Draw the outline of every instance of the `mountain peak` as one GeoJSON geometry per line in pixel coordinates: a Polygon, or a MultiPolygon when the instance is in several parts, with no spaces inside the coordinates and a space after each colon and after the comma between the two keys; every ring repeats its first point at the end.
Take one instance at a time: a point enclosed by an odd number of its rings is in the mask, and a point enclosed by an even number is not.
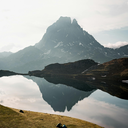
{"type": "Polygon", "coordinates": [[[72,25],[73,24],[78,24],[76,19],[73,19],[72,25]]]}
{"type": "Polygon", "coordinates": [[[71,24],[75,24],[73,25],[77,24],[78,26],[78,23],[76,19],[71,20],[71,18],[69,17],[63,17],[61,16],[57,21],[56,23],[59,23],[64,24],[66,23],[71,24]]]}
{"type": "MultiPolygon", "coordinates": [[[[61,58],[64,57],[70,56],[69,58],[73,60],[83,59],[91,57],[90,56],[90,54],[93,54],[92,51],[95,51],[97,47],[97,49],[102,49],[103,46],[102,46],[89,34],[81,28],[76,19],[71,20],[71,18],[69,17],[63,17],[61,16],[57,21],[47,28],[47,30],[41,41],[37,44],[36,45],[37,48],[41,49],[46,57],[50,57],[52,56],[61,58]]],[[[66,62],[68,62],[68,58],[67,57],[66,62]]]]}
{"type": "Polygon", "coordinates": [[[65,23],[71,24],[71,18],[69,17],[62,17],[62,16],[57,20],[57,24],[58,23],[64,24],[62,23],[66,24],[65,23]]]}

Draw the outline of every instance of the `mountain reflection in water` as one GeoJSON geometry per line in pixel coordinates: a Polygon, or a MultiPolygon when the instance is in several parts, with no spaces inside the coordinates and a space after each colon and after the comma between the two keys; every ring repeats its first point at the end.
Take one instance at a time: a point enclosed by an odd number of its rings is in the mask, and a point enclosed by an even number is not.
{"type": "Polygon", "coordinates": [[[8,77],[1,77],[0,80],[0,104],[10,107],[20,109],[47,113],[63,115],[77,118],[92,122],[102,126],[106,128],[124,128],[128,127],[128,121],[127,123],[128,115],[128,99],[127,101],[128,97],[126,94],[128,94],[127,89],[128,91],[126,84],[114,82],[92,81],[86,81],[86,83],[80,81],[68,79],[50,77],[44,78],[46,79],[32,76],[12,76],[8,77]],[[116,97],[121,97],[119,98],[116,97]]]}
{"type": "Polygon", "coordinates": [[[64,112],[65,113],[65,115],[70,113],[65,112],[66,106],[68,111],[74,111],[76,118],[77,117],[80,118],[97,123],[102,126],[106,127],[120,128],[120,127],[124,128],[128,127],[128,122],[127,124],[126,118],[128,118],[128,102],[125,100],[121,100],[124,99],[128,99],[128,93],[127,84],[123,83],[108,81],[109,82],[93,81],[86,81],[86,83],[81,81],[68,79],[68,78],[49,77],[45,77],[46,81],[44,83],[44,79],[42,78],[31,77],[34,82],[36,82],[39,87],[42,94],[43,99],[52,107],[54,111],[64,112]],[[80,110],[77,109],[76,104],[77,102],[82,100],[83,100],[84,104],[80,105],[82,103],[80,102],[79,102],[80,108],[79,107],[80,110]],[[75,113],[83,112],[82,113],[80,117],[78,116],[80,115],[75,113]],[[99,90],[102,90],[109,93],[105,93],[99,90]],[[109,95],[110,94],[116,97],[113,97],[109,95]],[[121,99],[115,98],[119,97],[123,99],[121,99]]]}
{"type": "Polygon", "coordinates": [[[47,78],[48,81],[52,81],[54,83],[50,83],[46,81],[42,78],[38,79],[37,77],[28,77],[26,78],[30,78],[35,82],[36,82],[39,87],[40,91],[42,94],[42,98],[52,107],[54,111],[57,111],[64,112],[67,107],[67,110],[70,111],[75,104],[87,97],[91,95],[96,89],[94,89],[83,83],[78,81],[74,81],[63,79],[62,80],[67,86],[57,83],[61,80],[59,79],[57,79],[47,78]]]}
{"type": "Polygon", "coordinates": [[[79,90],[86,91],[84,92],[89,91],[99,89],[108,93],[114,96],[118,97],[122,99],[128,99],[128,84],[126,83],[124,83],[117,81],[118,82],[114,81],[100,81],[96,80],[84,81],[80,80],[82,81],[80,81],[76,79],[72,79],[60,77],[44,77],[47,81],[55,84],[62,84],[73,87],[79,90]]]}

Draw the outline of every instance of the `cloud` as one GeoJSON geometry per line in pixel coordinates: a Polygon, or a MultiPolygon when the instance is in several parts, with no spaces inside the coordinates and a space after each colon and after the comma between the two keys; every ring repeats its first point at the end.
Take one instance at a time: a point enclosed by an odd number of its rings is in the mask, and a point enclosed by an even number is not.
{"type": "Polygon", "coordinates": [[[120,42],[113,43],[109,43],[103,46],[110,48],[114,48],[115,49],[125,45],[128,45],[128,42],[124,42],[118,41],[120,42]]]}
{"type": "MultiPolygon", "coordinates": [[[[84,29],[85,28],[90,32],[96,32],[98,31],[109,30],[123,28],[121,27],[127,26],[128,14],[128,7],[127,0],[123,0],[119,1],[112,0],[102,1],[98,0],[96,4],[95,2],[95,0],[92,0],[93,3],[90,4],[87,13],[88,15],[83,17],[83,19],[81,15],[81,18],[80,23],[84,25],[84,29]],[[95,4],[93,4],[94,2],[95,4]]],[[[85,12],[84,14],[86,14],[85,12]]]]}

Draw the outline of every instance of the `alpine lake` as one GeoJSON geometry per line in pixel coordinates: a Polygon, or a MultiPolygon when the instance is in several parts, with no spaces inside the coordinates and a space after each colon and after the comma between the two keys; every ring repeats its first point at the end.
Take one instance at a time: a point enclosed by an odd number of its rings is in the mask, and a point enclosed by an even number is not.
{"type": "MultiPolygon", "coordinates": [[[[14,76],[6,76],[0,77],[0,104],[6,106],[19,109],[31,111],[47,113],[61,115],[68,116],[85,120],[90,122],[95,123],[106,128],[127,128],[128,126],[128,95],[125,91],[124,95],[123,92],[119,92],[118,89],[114,89],[111,85],[101,81],[98,86],[91,84],[88,81],[87,85],[82,85],[84,84],[77,81],[72,81],[64,79],[65,80],[61,80],[53,78],[41,78],[32,76],[28,76],[16,75],[14,76]],[[99,87],[101,88],[101,86],[107,90],[110,90],[110,93],[103,91],[99,87]]],[[[112,83],[112,85],[118,84],[116,83],[112,83]]],[[[128,84],[125,85],[128,86],[128,84]]]]}

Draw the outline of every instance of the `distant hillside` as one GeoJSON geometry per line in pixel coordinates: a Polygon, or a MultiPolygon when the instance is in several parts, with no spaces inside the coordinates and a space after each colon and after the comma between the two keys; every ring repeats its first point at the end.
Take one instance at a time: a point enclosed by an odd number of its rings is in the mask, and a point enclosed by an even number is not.
{"type": "Polygon", "coordinates": [[[95,67],[95,68],[87,70],[84,74],[89,75],[91,75],[99,79],[105,79],[103,80],[107,79],[120,81],[121,80],[128,80],[128,58],[123,58],[119,59],[115,59],[111,61],[104,63],[95,67]]]}
{"type": "Polygon", "coordinates": [[[71,62],[62,64],[56,63],[45,66],[45,68],[41,71],[36,70],[38,71],[29,71],[29,75],[31,75],[40,76],[40,77],[44,75],[46,76],[47,75],[53,75],[51,74],[55,75],[55,74],[57,75],[62,74],[62,75],[66,74],[64,75],[75,74],[80,74],[85,70],[93,66],[99,64],[94,61],[89,59],[84,59],[86,60],[80,60],[75,62],[71,62]]]}
{"type": "Polygon", "coordinates": [[[10,52],[0,52],[0,58],[2,58],[10,56],[12,53],[10,52]]]}
{"type": "Polygon", "coordinates": [[[122,58],[120,59],[115,59],[111,61],[101,64],[99,64],[95,62],[92,60],[82,60],[70,63],[59,64],[57,63],[46,66],[43,70],[39,71],[29,71],[29,75],[37,76],[42,77],[51,76],[53,77],[58,76],[69,77],[75,79],[82,80],[86,81],[89,77],[90,81],[93,77],[94,78],[97,80],[114,80],[112,81],[118,80],[116,81],[127,80],[128,78],[128,58],[122,58]]]}
{"type": "Polygon", "coordinates": [[[115,49],[115,50],[118,54],[118,55],[126,57],[128,57],[128,45],[124,45],[126,46],[123,46],[119,48],[115,49]]]}

